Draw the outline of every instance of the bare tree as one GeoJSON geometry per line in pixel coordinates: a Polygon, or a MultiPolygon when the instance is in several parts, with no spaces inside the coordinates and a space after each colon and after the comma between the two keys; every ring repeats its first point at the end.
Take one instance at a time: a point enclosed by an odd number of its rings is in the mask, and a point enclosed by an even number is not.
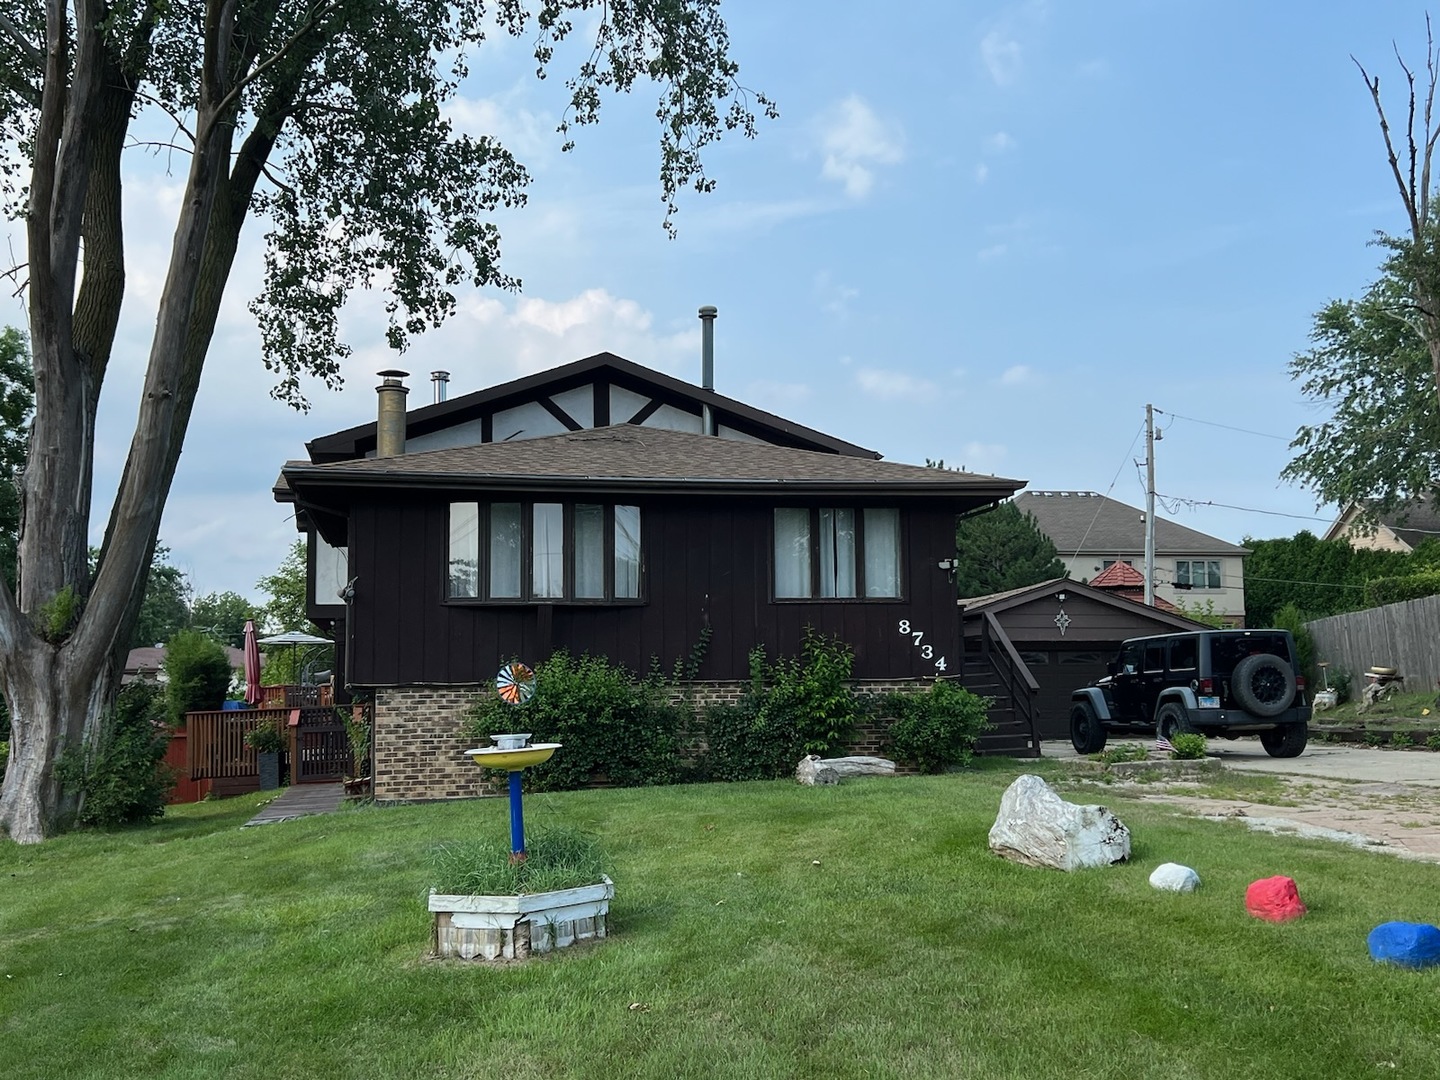
{"type": "Polygon", "coordinates": [[[755,107],[773,116],[771,103],[739,86],[717,0],[494,0],[302,0],[0,0],[0,184],[11,214],[26,221],[25,291],[35,378],[35,409],[23,482],[16,591],[0,583],[0,680],[12,717],[11,755],[0,793],[0,825],[18,842],[50,836],[78,806],[55,768],[65,753],[93,754],[103,730],[242,228],[252,215],[267,221],[265,289],[253,304],[277,398],[303,407],[302,374],[335,386],[347,347],[338,336],[338,313],[353,288],[381,285],[388,291],[389,341],[395,347],[449,315],[461,285],[519,285],[501,270],[492,210],[525,202],[525,168],[494,139],[454,133],[443,112],[489,32],[530,38],[542,76],[577,22],[599,26],[572,78],[562,132],[597,121],[602,95],[652,79],[659,87],[660,181],[668,225],[681,189],[710,190],[700,151],[729,128],[755,133],[755,107]],[[189,162],[133,437],[94,575],[87,564],[96,409],[114,342],[125,282],[120,162],[137,115],[168,115],[189,162]]]}
{"type": "Polygon", "coordinates": [[[1436,49],[1431,22],[1427,14],[1427,47],[1423,101],[1417,95],[1417,76],[1395,47],[1395,58],[1405,80],[1407,92],[1406,124],[1400,136],[1404,143],[1403,158],[1382,102],[1380,76],[1372,74],[1352,55],[1373,100],[1389,163],[1407,216],[1408,234],[1401,237],[1381,233],[1380,242],[1393,251],[1385,269],[1409,285],[1409,302],[1404,317],[1425,344],[1430,355],[1437,399],[1440,403],[1440,236],[1432,203],[1432,166],[1440,131],[1433,113],[1438,79],[1440,75],[1440,50],[1436,49]]]}

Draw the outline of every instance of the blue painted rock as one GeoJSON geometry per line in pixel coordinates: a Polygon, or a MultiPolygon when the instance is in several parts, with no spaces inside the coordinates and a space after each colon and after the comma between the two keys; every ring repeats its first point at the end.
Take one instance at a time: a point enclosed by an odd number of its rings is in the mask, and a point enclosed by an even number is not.
{"type": "Polygon", "coordinates": [[[1372,959],[1411,968],[1423,968],[1440,964],[1440,929],[1433,925],[1402,922],[1388,922],[1378,926],[1369,934],[1367,942],[1372,959]]]}

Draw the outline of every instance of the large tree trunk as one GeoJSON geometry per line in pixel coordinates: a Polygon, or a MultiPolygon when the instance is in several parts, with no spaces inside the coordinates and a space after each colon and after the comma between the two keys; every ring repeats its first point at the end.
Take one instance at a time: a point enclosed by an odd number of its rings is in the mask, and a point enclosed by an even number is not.
{"type": "Polygon", "coordinates": [[[66,650],[37,640],[13,656],[9,666],[7,699],[11,709],[11,752],[0,794],[0,824],[16,843],[38,843],[74,818],[80,807],[79,792],[63,783],[57,766],[68,751],[78,762],[98,744],[114,681],[107,669],[85,679],[85,665],[77,666],[66,650]],[[88,745],[84,733],[94,732],[88,745]]]}

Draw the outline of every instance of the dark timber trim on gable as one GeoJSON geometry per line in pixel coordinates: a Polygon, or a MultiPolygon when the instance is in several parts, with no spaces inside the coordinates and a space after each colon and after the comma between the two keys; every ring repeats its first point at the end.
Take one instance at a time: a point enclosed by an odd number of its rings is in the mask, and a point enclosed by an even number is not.
{"type": "MultiPolygon", "coordinates": [[[[482,426],[482,442],[495,441],[490,419],[496,412],[528,402],[542,403],[546,399],[584,385],[594,385],[596,410],[592,423],[598,427],[618,422],[610,414],[609,387],[622,388],[649,400],[697,415],[708,404],[718,424],[775,445],[878,460],[881,454],[630,361],[606,351],[557,368],[413,410],[407,416],[407,439],[479,419],[482,426]]],[[[373,421],[314,439],[306,445],[312,463],[321,464],[361,458],[375,449],[375,425],[373,421]]]]}

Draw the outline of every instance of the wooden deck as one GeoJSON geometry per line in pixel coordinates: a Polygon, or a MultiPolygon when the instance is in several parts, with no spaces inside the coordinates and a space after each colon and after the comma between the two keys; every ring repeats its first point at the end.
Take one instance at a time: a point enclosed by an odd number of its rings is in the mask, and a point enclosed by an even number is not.
{"type": "Polygon", "coordinates": [[[312,784],[292,786],[253,817],[244,827],[275,823],[313,815],[335,812],[343,800],[343,784],[338,783],[312,784]]]}
{"type": "Polygon", "coordinates": [[[201,711],[186,713],[186,769],[192,781],[212,781],[215,794],[237,794],[259,790],[259,769],[256,752],[246,741],[247,734],[264,724],[275,724],[287,738],[286,759],[292,784],[325,784],[337,782],[354,771],[349,740],[344,720],[328,702],[329,687],[266,687],[271,705],[250,709],[201,711]]]}

